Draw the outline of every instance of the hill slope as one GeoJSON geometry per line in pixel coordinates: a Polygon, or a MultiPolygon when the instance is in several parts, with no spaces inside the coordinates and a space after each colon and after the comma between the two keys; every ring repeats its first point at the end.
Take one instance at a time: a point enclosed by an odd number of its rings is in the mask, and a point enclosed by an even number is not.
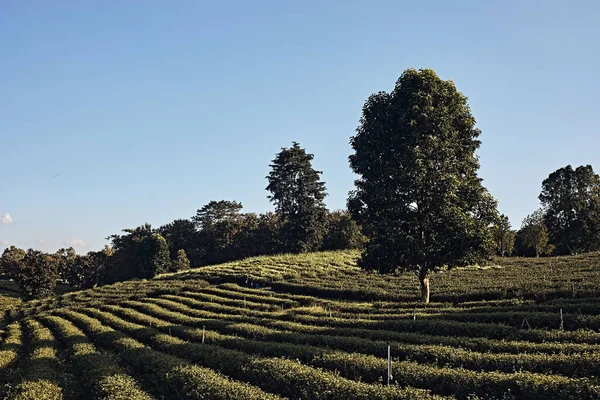
{"type": "Polygon", "coordinates": [[[67,294],[42,301],[24,302],[5,316],[0,343],[0,383],[3,397],[29,399],[87,398],[248,399],[427,399],[439,397],[474,398],[600,399],[598,380],[600,369],[600,269],[597,254],[551,259],[499,259],[496,266],[448,271],[432,277],[432,304],[419,304],[417,279],[409,274],[390,276],[363,273],[355,266],[356,252],[334,252],[291,256],[261,257],[162,276],[150,281],[133,281],[67,294]],[[387,343],[391,346],[393,378],[390,386],[381,385],[387,380],[387,343]]]}

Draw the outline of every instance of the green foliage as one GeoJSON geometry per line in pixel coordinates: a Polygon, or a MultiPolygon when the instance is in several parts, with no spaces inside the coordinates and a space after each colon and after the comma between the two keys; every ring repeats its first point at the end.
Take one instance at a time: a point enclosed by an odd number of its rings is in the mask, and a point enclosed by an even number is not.
{"type": "Polygon", "coordinates": [[[157,229],[157,233],[164,237],[168,244],[171,259],[175,259],[177,256],[177,252],[182,249],[186,252],[187,256],[192,260],[194,265],[200,265],[200,260],[198,251],[196,251],[198,238],[198,233],[196,229],[196,224],[190,220],[184,219],[176,219],[176,220],[157,229]]]}
{"type": "Polygon", "coordinates": [[[128,399],[135,400],[149,400],[153,398],[141,389],[138,383],[119,366],[117,359],[109,354],[100,353],[78,328],[71,323],[61,318],[54,316],[45,316],[44,321],[50,325],[57,335],[68,347],[71,361],[75,366],[81,377],[81,381],[97,399],[124,400],[128,399]]]}
{"type": "Polygon", "coordinates": [[[64,283],[76,289],[82,289],[91,288],[101,283],[104,277],[106,266],[108,262],[108,254],[105,250],[98,252],[90,252],[86,255],[78,255],[72,247],[68,249],[61,249],[53,255],[57,259],[59,274],[64,283]]]}
{"type": "Polygon", "coordinates": [[[230,246],[228,250],[228,261],[232,260],[241,259],[258,255],[267,255],[279,253],[284,251],[280,240],[281,226],[280,218],[274,212],[261,213],[263,214],[248,213],[242,214],[237,221],[239,225],[237,226],[230,246]]]}
{"type": "Polygon", "coordinates": [[[493,232],[494,240],[496,247],[496,254],[502,256],[509,256],[513,253],[515,242],[516,237],[516,233],[511,229],[511,225],[506,215],[502,214],[496,223],[493,228],[493,232]]]}
{"type": "Polygon", "coordinates": [[[443,81],[430,69],[420,70],[408,69],[401,75],[392,93],[380,92],[371,96],[365,103],[361,120],[355,136],[350,139],[355,153],[350,156],[351,169],[360,176],[348,201],[349,209],[358,222],[362,224],[369,239],[360,262],[363,268],[393,273],[397,268],[415,272],[421,280],[423,302],[429,299],[429,273],[444,266],[453,267],[485,262],[493,248],[493,237],[489,227],[496,219],[496,202],[482,185],[477,173],[479,163],[475,151],[480,147],[479,134],[465,96],[457,91],[452,81],[443,81]]]}
{"type": "Polygon", "coordinates": [[[544,221],[545,220],[543,210],[539,209],[524,218],[520,232],[523,239],[523,244],[526,246],[534,249],[536,257],[542,255],[551,254],[554,248],[553,244],[549,244],[549,236],[547,228],[544,221]]]}
{"type": "Polygon", "coordinates": [[[71,283],[74,288],[83,289],[92,288],[103,283],[106,275],[106,270],[109,263],[112,252],[107,246],[103,250],[95,252],[90,252],[84,256],[79,256],[78,261],[71,273],[71,283]]]}
{"type": "MultiPolygon", "coordinates": [[[[448,396],[455,396],[460,399],[467,399],[474,395],[487,399],[502,399],[508,392],[517,398],[529,399],[533,398],[550,400],[561,399],[593,399],[600,395],[600,391],[588,379],[574,380],[558,375],[546,375],[523,372],[508,374],[497,372],[487,372],[483,373],[461,368],[438,368],[414,362],[393,363],[394,381],[401,385],[409,384],[414,386],[431,388],[435,393],[448,396]]],[[[314,364],[332,369],[334,368],[344,375],[356,379],[360,378],[369,381],[377,380],[387,365],[386,360],[370,356],[365,356],[358,354],[347,354],[331,353],[318,358],[314,364]]]]}
{"type": "Polygon", "coordinates": [[[14,272],[13,277],[21,288],[26,298],[33,299],[38,299],[47,297],[53,295],[56,287],[56,282],[59,277],[58,272],[58,263],[52,255],[46,254],[40,251],[29,249],[22,260],[19,270],[14,272]]]}
{"type": "Polygon", "coordinates": [[[600,296],[597,254],[541,259],[495,258],[502,265],[445,270],[431,277],[437,290],[432,304],[419,304],[414,273],[381,275],[361,270],[356,264],[357,252],[333,252],[251,258],[217,266],[209,266],[144,281],[136,280],[24,303],[4,320],[17,319],[21,324],[0,325],[0,388],[9,388],[9,399],[20,393],[41,398],[61,390],[66,398],[218,398],[277,398],[419,399],[446,398],[469,399],[482,398],[597,399],[600,350],[600,296]],[[83,394],[72,397],[67,380],[70,370],[76,373],[83,394]],[[386,379],[388,342],[392,357],[392,386],[381,385],[386,379]],[[198,278],[214,282],[239,282],[214,285],[198,278]]]}
{"type": "Polygon", "coordinates": [[[538,196],[545,210],[544,220],[549,232],[551,242],[556,245],[562,254],[576,254],[580,252],[596,251],[600,249],[600,177],[595,173],[590,165],[577,167],[574,171],[570,164],[553,172],[542,182],[542,193],[538,196]]]}
{"type": "Polygon", "coordinates": [[[42,326],[37,321],[29,319],[25,321],[25,327],[28,333],[30,345],[29,361],[23,375],[23,381],[15,388],[14,392],[10,397],[16,400],[27,400],[31,399],[50,400],[59,400],[63,398],[63,386],[66,386],[59,371],[59,361],[57,355],[57,345],[50,331],[42,326]]]}
{"type": "MultiPolygon", "coordinates": [[[[199,341],[205,335],[205,342],[222,347],[243,351],[252,354],[261,354],[271,356],[283,356],[311,363],[318,357],[337,349],[352,353],[356,352],[376,356],[387,346],[387,340],[378,340],[373,337],[366,337],[367,331],[359,332],[355,329],[343,336],[332,334],[300,331],[297,327],[290,326],[291,330],[274,329],[250,323],[238,324],[231,326],[224,323],[209,322],[157,307],[148,306],[143,310],[146,314],[127,308],[116,306],[107,306],[102,309],[129,321],[147,326],[151,325],[164,333],[169,332],[177,337],[199,341]],[[201,326],[212,329],[203,331],[185,326],[201,326]]],[[[400,359],[449,367],[462,367],[477,371],[500,371],[508,373],[523,371],[551,374],[558,370],[563,375],[573,377],[594,375],[597,368],[593,363],[597,355],[587,354],[543,354],[537,353],[544,348],[530,343],[526,350],[536,352],[532,354],[488,354],[494,349],[491,341],[470,341],[463,338],[454,338],[439,336],[429,336],[421,334],[397,333],[385,338],[390,339],[394,356],[400,359]],[[474,345],[476,343],[490,345],[482,348],[485,353],[462,348],[474,345]],[[431,343],[437,341],[445,341],[451,345],[435,345],[431,343]]],[[[376,381],[386,369],[382,368],[372,380],[376,381]]],[[[558,351],[559,347],[555,346],[553,350],[558,351]]],[[[385,336],[381,331],[380,338],[385,336]]],[[[340,352],[342,357],[346,355],[340,352]]]]}
{"type": "Polygon", "coordinates": [[[321,399],[326,392],[334,398],[363,399],[430,399],[431,397],[426,391],[371,385],[344,379],[329,371],[319,370],[295,361],[279,358],[269,358],[249,355],[244,352],[195,343],[191,343],[160,333],[156,330],[123,320],[110,314],[87,308],[85,311],[102,322],[122,331],[129,333],[142,342],[162,351],[217,370],[231,377],[257,385],[266,391],[280,393],[284,396],[298,396],[304,399],[321,399]],[[245,368],[237,368],[241,364],[245,368]]]}
{"type": "Polygon", "coordinates": [[[347,211],[337,210],[327,214],[327,230],[323,241],[322,250],[336,250],[361,249],[367,241],[361,230],[360,226],[355,222],[347,211]]]}
{"type": "Polygon", "coordinates": [[[147,278],[151,278],[159,274],[164,273],[169,271],[171,264],[169,254],[168,246],[165,239],[161,235],[154,233],[142,241],[142,258],[140,261],[140,266],[146,266],[146,270],[142,268],[142,277],[147,278]]]}
{"type": "Polygon", "coordinates": [[[18,353],[22,345],[22,337],[21,324],[18,322],[13,322],[7,326],[7,333],[5,339],[0,345],[0,372],[15,362],[18,356],[18,353]]]}
{"type": "Polygon", "coordinates": [[[177,254],[176,259],[175,258],[172,262],[172,271],[180,271],[189,270],[190,268],[190,262],[187,257],[186,254],[185,250],[181,249],[176,252],[178,253],[177,254]]]}
{"type": "Polygon", "coordinates": [[[165,239],[159,234],[152,231],[150,224],[146,224],[134,229],[125,229],[126,235],[113,235],[108,238],[112,241],[112,246],[114,253],[109,259],[106,282],[110,283],[135,278],[151,278],[158,274],[169,271],[171,264],[169,254],[169,248],[165,239]]]}
{"type": "Polygon", "coordinates": [[[66,249],[62,248],[55,253],[53,255],[57,262],[59,275],[62,280],[70,284],[72,279],[73,279],[70,275],[75,268],[75,266],[78,262],[78,256],[73,246],[66,249]]]}
{"type": "Polygon", "coordinates": [[[199,230],[209,230],[217,224],[237,219],[243,206],[240,202],[224,200],[216,201],[213,200],[198,210],[196,215],[192,219],[199,230]]]}
{"type": "MultiPolygon", "coordinates": [[[[176,259],[178,250],[184,250],[192,265],[201,266],[259,255],[273,254],[284,251],[280,239],[281,226],[279,217],[271,212],[259,214],[253,213],[240,213],[242,206],[239,202],[222,200],[212,201],[198,210],[197,214],[191,220],[176,220],[171,223],[161,227],[157,231],[167,240],[172,260],[176,259]]],[[[174,265],[170,270],[177,271],[174,265]]]]}
{"type": "Polygon", "coordinates": [[[23,268],[23,260],[26,254],[25,250],[12,246],[5,249],[0,259],[0,274],[5,275],[13,279],[15,279],[23,268]]]}
{"type": "Polygon", "coordinates": [[[200,209],[192,219],[196,224],[200,230],[198,236],[199,245],[201,246],[202,262],[203,265],[222,262],[229,260],[233,257],[231,253],[231,248],[233,244],[235,235],[239,232],[242,226],[242,216],[240,213],[243,204],[233,201],[220,200],[222,201],[212,201],[200,209]]]}
{"type": "Polygon", "coordinates": [[[284,250],[291,253],[317,251],[321,246],[326,227],[326,209],[324,203],[326,192],[325,183],[320,180],[321,171],[313,169],[311,163],[314,156],[307,153],[297,142],[293,142],[292,148],[282,148],[270,165],[271,171],[267,177],[269,184],[265,189],[272,193],[268,197],[270,201],[274,203],[277,213],[283,222],[282,231],[284,250]]]}
{"type": "Polygon", "coordinates": [[[154,389],[162,398],[195,399],[202,395],[207,398],[228,400],[238,398],[249,399],[279,399],[279,396],[268,394],[257,388],[240,382],[231,380],[224,376],[209,369],[194,365],[180,358],[154,350],[120,332],[103,325],[99,321],[79,313],[63,311],[58,315],[71,321],[94,339],[98,345],[116,352],[120,358],[148,380],[154,382],[154,389]]]}

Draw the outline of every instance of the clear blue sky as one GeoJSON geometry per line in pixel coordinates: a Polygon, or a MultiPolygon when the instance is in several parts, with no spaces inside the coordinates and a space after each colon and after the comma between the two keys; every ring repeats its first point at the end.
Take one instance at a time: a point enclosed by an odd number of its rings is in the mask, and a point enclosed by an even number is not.
{"type": "Polygon", "coordinates": [[[467,97],[482,133],[480,176],[516,228],[526,214],[536,209],[542,179],[563,165],[592,164],[600,173],[600,97],[600,1],[585,1],[261,1],[12,1],[0,2],[0,250],[10,244],[52,251],[69,243],[79,244],[78,251],[102,248],[106,236],[148,222],[157,227],[176,218],[188,218],[211,199],[241,200],[245,211],[261,212],[272,209],[264,191],[270,161],[280,149],[295,140],[315,154],[314,167],[324,171],[330,209],[343,208],[354,178],[348,166],[349,138],[356,128],[364,101],[372,92],[391,90],[404,68],[433,68],[443,79],[452,79],[467,97]]]}

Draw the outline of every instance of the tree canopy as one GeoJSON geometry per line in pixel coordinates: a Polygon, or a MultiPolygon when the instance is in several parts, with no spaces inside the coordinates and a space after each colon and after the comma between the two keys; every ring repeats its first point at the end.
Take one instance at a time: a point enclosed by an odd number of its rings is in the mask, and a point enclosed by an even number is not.
{"type": "Polygon", "coordinates": [[[501,256],[508,256],[512,254],[514,248],[516,236],[515,232],[511,229],[511,225],[507,216],[503,214],[499,216],[498,220],[494,226],[493,231],[494,239],[496,247],[496,253],[501,256]]]}
{"type": "Polygon", "coordinates": [[[107,281],[108,283],[135,278],[151,278],[158,274],[169,271],[171,264],[169,253],[169,248],[164,238],[159,234],[153,231],[150,224],[145,224],[133,229],[124,229],[125,235],[113,235],[108,238],[111,240],[114,253],[110,258],[107,274],[107,281]]]}
{"type": "Polygon", "coordinates": [[[197,250],[198,234],[196,227],[196,223],[188,219],[177,219],[156,229],[158,233],[164,237],[167,242],[171,259],[176,259],[179,250],[184,250],[193,265],[201,265],[201,256],[197,250]]]}
{"type": "Polygon", "coordinates": [[[556,245],[561,253],[575,254],[584,251],[594,251],[600,249],[600,177],[595,173],[590,165],[577,167],[574,171],[570,164],[551,173],[542,183],[542,190],[539,197],[545,212],[544,220],[549,232],[551,242],[556,245]]]}
{"type": "Polygon", "coordinates": [[[353,215],[364,227],[369,240],[359,262],[363,268],[391,272],[401,269],[415,272],[422,284],[422,301],[429,302],[429,273],[441,267],[455,267],[484,261],[493,249],[493,237],[490,227],[497,218],[496,202],[483,185],[477,174],[479,163],[475,151],[480,147],[479,134],[465,96],[457,90],[453,82],[440,79],[432,69],[417,70],[409,69],[402,74],[391,93],[380,92],[369,97],[364,106],[361,121],[350,143],[355,153],[349,157],[351,169],[360,177],[355,181],[356,189],[350,195],[348,206],[353,215]]]}
{"type": "Polygon", "coordinates": [[[320,248],[326,226],[326,208],[323,200],[327,195],[325,185],[320,179],[321,171],[315,170],[312,166],[313,155],[306,152],[297,142],[293,142],[292,147],[288,148],[282,148],[270,165],[271,171],[267,177],[269,183],[265,190],[270,191],[269,200],[274,203],[276,211],[283,223],[282,230],[284,247],[291,252],[303,252],[314,251],[320,248]]]}
{"type": "Polygon", "coordinates": [[[522,237],[523,243],[526,247],[534,248],[535,252],[535,256],[538,257],[541,255],[549,254],[553,251],[554,247],[553,245],[549,243],[549,237],[547,228],[544,221],[544,213],[542,209],[539,209],[525,217],[523,221],[521,229],[519,233],[522,237]]]}
{"type": "Polygon", "coordinates": [[[362,232],[360,227],[347,211],[341,210],[336,210],[327,214],[327,230],[323,241],[322,250],[361,249],[366,242],[366,238],[362,232]]]}
{"type": "Polygon", "coordinates": [[[39,299],[47,297],[53,294],[55,289],[58,277],[58,263],[55,257],[49,254],[44,253],[40,251],[29,249],[24,256],[21,268],[14,276],[15,281],[19,284],[24,293],[25,297],[31,299],[39,299]]]}

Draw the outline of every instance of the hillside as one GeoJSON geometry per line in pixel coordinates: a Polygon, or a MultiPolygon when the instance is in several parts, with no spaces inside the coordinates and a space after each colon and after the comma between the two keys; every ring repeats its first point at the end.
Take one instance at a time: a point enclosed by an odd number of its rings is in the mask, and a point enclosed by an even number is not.
{"type": "Polygon", "coordinates": [[[201,399],[430,399],[434,398],[541,399],[600,399],[600,268],[597,254],[541,259],[496,259],[495,265],[446,271],[431,278],[432,303],[424,305],[415,301],[419,298],[417,279],[411,274],[387,276],[362,272],[355,266],[356,252],[331,252],[256,258],[161,276],[149,281],[130,281],[13,306],[0,326],[0,383],[3,397],[25,399],[201,399]],[[393,377],[391,386],[386,386],[388,341],[391,347],[393,377]]]}
{"type": "Polygon", "coordinates": [[[21,291],[17,284],[11,281],[5,280],[0,280],[0,313],[4,310],[11,309],[15,307],[21,303],[21,291]]]}

